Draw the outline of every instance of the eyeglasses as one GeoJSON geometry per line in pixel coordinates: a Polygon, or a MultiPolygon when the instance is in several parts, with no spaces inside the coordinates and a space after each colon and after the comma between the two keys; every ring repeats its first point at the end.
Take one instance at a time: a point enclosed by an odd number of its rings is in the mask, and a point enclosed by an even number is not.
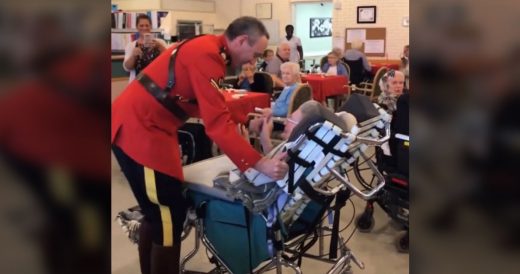
{"type": "Polygon", "coordinates": [[[297,123],[299,122],[287,117],[286,120],[286,121],[295,125],[299,124],[297,123]]]}

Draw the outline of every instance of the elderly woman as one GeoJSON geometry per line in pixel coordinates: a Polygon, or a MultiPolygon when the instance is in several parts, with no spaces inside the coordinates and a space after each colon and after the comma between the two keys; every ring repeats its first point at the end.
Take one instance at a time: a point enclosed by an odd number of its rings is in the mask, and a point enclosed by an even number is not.
{"type": "MultiPolygon", "coordinates": [[[[274,103],[273,108],[266,108],[262,110],[262,116],[265,117],[277,116],[278,117],[287,117],[288,113],[288,109],[290,101],[292,94],[297,87],[300,82],[301,82],[299,70],[299,64],[291,62],[286,62],[281,65],[282,82],[285,86],[281,93],[274,103]]],[[[261,118],[257,118],[250,121],[249,126],[249,131],[258,133],[262,122],[261,118]]],[[[275,127],[275,131],[283,128],[282,127],[275,127]]]]}
{"type": "Polygon", "coordinates": [[[399,96],[403,94],[405,78],[403,72],[396,70],[391,69],[381,78],[379,82],[379,86],[382,92],[378,98],[377,101],[383,108],[387,109],[389,113],[393,113],[396,109],[396,103],[399,96]]]}
{"type": "Polygon", "coordinates": [[[285,86],[280,95],[276,100],[272,109],[272,115],[276,116],[285,117],[287,116],[288,108],[293,91],[296,89],[297,85],[301,82],[299,70],[299,64],[292,62],[287,62],[280,65],[282,82],[285,86]]]}
{"type": "Polygon", "coordinates": [[[339,60],[339,56],[333,51],[332,51],[328,53],[327,58],[327,62],[321,67],[321,71],[326,74],[329,75],[339,75],[343,76],[348,77],[348,73],[345,65],[342,64],[339,60]]]}

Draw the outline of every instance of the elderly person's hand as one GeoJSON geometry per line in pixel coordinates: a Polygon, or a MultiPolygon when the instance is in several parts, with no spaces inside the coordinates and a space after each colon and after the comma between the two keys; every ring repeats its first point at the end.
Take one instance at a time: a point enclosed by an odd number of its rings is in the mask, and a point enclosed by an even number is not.
{"type": "Polygon", "coordinates": [[[288,171],[289,168],[287,163],[284,161],[287,156],[287,152],[286,152],[275,155],[273,158],[262,157],[257,163],[254,168],[272,178],[276,180],[283,179],[288,171]]]}

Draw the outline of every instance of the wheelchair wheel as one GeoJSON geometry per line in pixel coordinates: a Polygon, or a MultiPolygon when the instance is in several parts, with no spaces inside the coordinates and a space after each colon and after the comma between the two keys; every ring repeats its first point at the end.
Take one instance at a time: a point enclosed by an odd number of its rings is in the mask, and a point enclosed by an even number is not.
{"type": "Polygon", "coordinates": [[[365,212],[356,218],[356,226],[358,230],[359,231],[365,233],[371,232],[375,225],[375,220],[373,214],[365,212]]]}
{"type": "Polygon", "coordinates": [[[395,242],[397,250],[401,253],[409,253],[409,231],[405,231],[401,233],[400,233],[395,242]]]}
{"type": "Polygon", "coordinates": [[[375,176],[374,172],[372,172],[370,167],[367,162],[370,161],[375,165],[376,165],[375,153],[373,153],[365,159],[361,157],[357,158],[353,164],[353,168],[354,174],[359,183],[366,189],[373,189],[373,184],[377,181],[377,177],[375,176]]]}

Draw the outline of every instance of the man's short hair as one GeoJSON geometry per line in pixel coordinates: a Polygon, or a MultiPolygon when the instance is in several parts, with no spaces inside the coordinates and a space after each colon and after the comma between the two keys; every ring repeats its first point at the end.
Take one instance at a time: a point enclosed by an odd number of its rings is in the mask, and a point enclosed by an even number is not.
{"type": "Polygon", "coordinates": [[[238,18],[231,22],[225,31],[225,35],[229,40],[233,40],[237,37],[245,34],[249,36],[249,40],[248,41],[250,46],[256,43],[260,37],[265,36],[269,39],[269,34],[267,30],[261,21],[254,17],[247,16],[243,16],[238,18]]]}
{"type": "Polygon", "coordinates": [[[294,26],[290,24],[288,25],[286,25],[285,30],[288,31],[286,30],[290,29],[294,30],[294,26]]]}

